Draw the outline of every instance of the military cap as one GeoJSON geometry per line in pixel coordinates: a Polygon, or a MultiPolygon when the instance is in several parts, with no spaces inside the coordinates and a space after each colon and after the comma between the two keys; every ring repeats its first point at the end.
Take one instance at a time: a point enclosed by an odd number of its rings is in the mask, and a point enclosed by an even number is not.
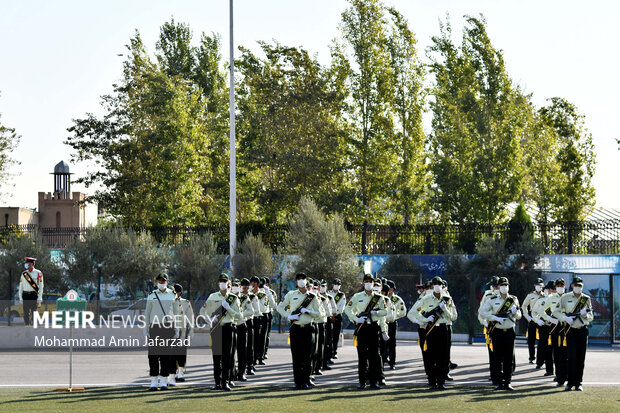
{"type": "Polygon", "coordinates": [[[333,280],[332,284],[335,285],[342,285],[342,281],[338,278],[337,278],[333,280]]]}
{"type": "Polygon", "coordinates": [[[259,283],[260,283],[260,281],[259,277],[255,276],[252,276],[249,281],[252,283],[252,282],[259,283]]]}
{"type": "Polygon", "coordinates": [[[297,274],[296,272],[295,278],[296,280],[301,279],[307,279],[307,275],[306,274],[302,272],[298,272],[297,274]]]}
{"type": "Polygon", "coordinates": [[[388,285],[387,284],[383,284],[382,287],[381,291],[384,293],[385,293],[389,292],[389,288],[390,289],[388,285]]]}
{"type": "Polygon", "coordinates": [[[159,274],[155,277],[156,280],[161,279],[165,280],[163,281],[168,281],[168,275],[164,272],[163,272],[159,274]]]}
{"type": "Polygon", "coordinates": [[[564,279],[562,278],[557,278],[559,279],[555,280],[555,286],[557,287],[559,285],[565,286],[565,284],[566,284],[564,279]]]}
{"type": "Polygon", "coordinates": [[[240,285],[243,286],[248,286],[250,285],[250,281],[246,278],[242,278],[240,282],[240,285]]]}
{"type": "Polygon", "coordinates": [[[183,290],[183,288],[179,283],[175,283],[173,287],[175,292],[175,293],[182,292],[183,290]]]}
{"type": "Polygon", "coordinates": [[[425,288],[425,284],[416,284],[415,288],[418,289],[423,289],[425,288]]]}
{"type": "Polygon", "coordinates": [[[37,259],[33,257],[24,257],[24,260],[27,262],[32,262],[34,263],[37,259]]]}
{"type": "Polygon", "coordinates": [[[506,277],[503,277],[499,278],[498,286],[499,285],[509,285],[509,282],[507,278],[506,277]]]}
{"type": "Polygon", "coordinates": [[[231,282],[231,284],[235,285],[239,285],[240,281],[238,278],[234,278],[231,282]]]}
{"type": "Polygon", "coordinates": [[[555,285],[554,281],[549,281],[545,286],[544,288],[550,290],[551,290],[555,289],[555,285]]]}
{"type": "Polygon", "coordinates": [[[490,286],[494,286],[498,285],[499,279],[499,277],[497,276],[492,276],[488,283],[485,285],[490,286]]]}
{"type": "Polygon", "coordinates": [[[545,284],[544,283],[544,282],[542,278],[537,278],[534,283],[534,284],[539,285],[545,284]]]}
{"type": "Polygon", "coordinates": [[[432,283],[431,281],[427,281],[425,284],[425,288],[427,289],[432,288],[432,283]]]}
{"type": "Polygon", "coordinates": [[[370,274],[365,274],[363,278],[363,281],[369,281],[373,282],[374,280],[373,276],[370,274]]]}
{"type": "Polygon", "coordinates": [[[382,281],[382,279],[378,277],[375,277],[373,280],[374,283],[383,284],[382,281]]]}
{"type": "Polygon", "coordinates": [[[438,284],[442,284],[443,286],[443,281],[441,277],[437,276],[436,276],[431,280],[431,284],[433,285],[438,284]]]}
{"type": "Polygon", "coordinates": [[[583,286],[583,281],[581,277],[577,276],[573,279],[572,283],[573,285],[577,285],[579,284],[583,286]]]}
{"type": "Polygon", "coordinates": [[[395,289],[395,285],[394,281],[390,280],[389,281],[388,279],[387,284],[390,289],[395,289]]]}
{"type": "Polygon", "coordinates": [[[327,281],[325,280],[321,280],[320,283],[321,286],[327,286],[327,281]]]}
{"type": "Polygon", "coordinates": [[[446,288],[448,287],[448,283],[447,280],[443,279],[442,278],[442,283],[446,288]]]}
{"type": "Polygon", "coordinates": [[[225,273],[221,273],[218,279],[218,281],[230,281],[230,279],[229,275],[225,273]]]}

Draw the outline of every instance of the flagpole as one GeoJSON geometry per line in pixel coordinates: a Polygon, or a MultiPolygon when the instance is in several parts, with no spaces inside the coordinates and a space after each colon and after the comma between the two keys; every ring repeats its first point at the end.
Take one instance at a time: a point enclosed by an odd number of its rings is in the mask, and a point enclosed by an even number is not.
{"type": "Polygon", "coordinates": [[[230,88],[229,92],[230,100],[229,108],[230,116],[230,171],[229,216],[229,250],[231,276],[234,276],[233,260],[236,248],[236,158],[235,121],[234,72],[234,57],[233,16],[233,0],[229,0],[230,8],[230,88]]]}

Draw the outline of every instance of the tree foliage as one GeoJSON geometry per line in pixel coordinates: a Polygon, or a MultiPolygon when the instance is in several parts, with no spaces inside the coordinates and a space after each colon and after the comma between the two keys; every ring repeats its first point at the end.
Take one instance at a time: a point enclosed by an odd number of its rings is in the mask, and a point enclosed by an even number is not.
{"type": "Polygon", "coordinates": [[[11,157],[11,152],[18,146],[21,137],[16,133],[15,129],[3,125],[1,121],[1,113],[0,116],[0,189],[0,200],[4,192],[4,188],[8,181],[10,167],[20,162],[11,157]]]}
{"type": "Polygon", "coordinates": [[[264,244],[260,235],[248,234],[238,246],[238,251],[234,257],[234,265],[235,277],[240,278],[244,277],[249,279],[251,276],[255,276],[271,278],[275,267],[272,257],[272,250],[264,244]]]}

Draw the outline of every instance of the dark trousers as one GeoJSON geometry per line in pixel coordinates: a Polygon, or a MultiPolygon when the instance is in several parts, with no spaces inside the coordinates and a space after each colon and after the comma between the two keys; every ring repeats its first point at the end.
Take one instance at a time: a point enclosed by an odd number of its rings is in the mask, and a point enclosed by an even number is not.
{"type": "Polygon", "coordinates": [[[397,322],[388,322],[388,332],[389,338],[387,342],[387,358],[390,366],[394,366],[396,358],[396,338],[397,322]]]}
{"type": "Polygon", "coordinates": [[[329,316],[325,325],[325,335],[323,357],[323,368],[326,366],[328,361],[332,358],[333,352],[332,348],[333,342],[333,320],[329,316]]]}
{"type": "Polygon", "coordinates": [[[182,369],[180,368],[185,368],[186,364],[187,354],[187,346],[180,346],[176,348],[171,357],[171,369],[170,373],[172,374],[176,372],[177,368],[182,369]]]}
{"type": "Polygon", "coordinates": [[[294,377],[294,381],[296,385],[308,384],[310,379],[311,371],[311,359],[308,355],[311,353],[312,341],[312,326],[308,325],[300,326],[296,324],[293,324],[290,329],[290,344],[292,359],[294,377]]]}
{"type": "Polygon", "coordinates": [[[545,365],[546,372],[553,373],[554,369],[551,349],[548,343],[550,327],[546,325],[542,325],[544,326],[539,326],[538,330],[539,334],[537,354],[537,366],[545,365]]]}
{"type": "Polygon", "coordinates": [[[267,316],[266,328],[265,337],[265,346],[263,356],[264,359],[268,351],[270,339],[270,335],[273,323],[273,313],[268,313],[267,316]]]}
{"type": "Polygon", "coordinates": [[[567,348],[563,344],[564,339],[563,328],[560,324],[557,326],[551,326],[556,328],[551,334],[551,350],[554,363],[557,382],[563,384],[567,379],[567,348]],[[558,331],[562,331],[562,333],[558,333],[558,331]]]}
{"type": "Polygon", "coordinates": [[[424,345],[426,341],[426,330],[424,327],[420,326],[419,328],[418,326],[418,334],[419,336],[418,343],[420,347],[422,354],[423,363],[424,369],[426,375],[429,376],[429,367],[427,354],[428,353],[423,350],[424,349],[424,345]]]}
{"type": "Polygon", "coordinates": [[[232,325],[233,331],[231,358],[230,365],[229,375],[228,376],[230,381],[236,380],[237,374],[236,358],[237,354],[237,329],[236,325],[232,325]]]}
{"type": "Polygon", "coordinates": [[[24,324],[27,325],[33,325],[33,313],[37,311],[37,301],[38,295],[33,291],[31,292],[23,292],[22,295],[23,302],[24,324]]]}
{"type": "Polygon", "coordinates": [[[582,384],[586,353],[588,341],[588,327],[582,327],[578,329],[571,328],[566,335],[568,363],[568,386],[577,386],[582,384]]]}
{"type": "Polygon", "coordinates": [[[377,323],[365,324],[360,329],[357,336],[358,370],[359,380],[360,384],[365,384],[368,378],[370,385],[377,384],[380,378],[380,367],[379,344],[380,329],[377,323]]]}
{"type": "Polygon", "coordinates": [[[247,348],[248,332],[247,325],[244,323],[237,325],[237,338],[236,342],[237,358],[237,380],[246,372],[247,366],[247,348]]]}
{"type": "Polygon", "coordinates": [[[448,364],[448,371],[450,370],[451,358],[451,354],[452,334],[452,325],[447,325],[447,336],[448,346],[447,350],[448,364]]]}
{"type": "Polygon", "coordinates": [[[318,347],[318,325],[312,321],[311,326],[311,350],[309,355],[311,362],[311,375],[314,373],[316,366],[318,347]]]}
{"type": "Polygon", "coordinates": [[[529,360],[531,361],[536,360],[537,365],[543,365],[544,360],[540,358],[540,354],[537,359],[536,352],[536,333],[539,326],[533,321],[528,322],[527,331],[527,341],[529,353],[529,360]]]}
{"type": "Polygon", "coordinates": [[[332,357],[337,354],[338,345],[342,327],[342,316],[343,315],[340,314],[336,315],[333,321],[332,338],[332,357]]]}
{"type": "Polygon", "coordinates": [[[148,348],[149,374],[151,377],[156,376],[167,376],[176,370],[171,364],[171,347],[160,340],[167,340],[172,339],[175,330],[171,328],[167,328],[157,325],[153,325],[149,327],[148,335],[149,337],[149,343],[153,343],[148,348]]]}
{"type": "Polygon", "coordinates": [[[260,360],[259,356],[263,354],[262,353],[264,345],[264,325],[263,316],[259,316],[254,318],[253,329],[254,327],[253,344],[253,349],[254,353],[252,358],[254,366],[260,360]]]}
{"type": "Polygon", "coordinates": [[[233,359],[232,355],[234,332],[234,327],[230,323],[228,324],[220,325],[211,332],[213,356],[214,374],[215,385],[224,385],[230,380],[229,376],[231,369],[231,364],[233,359]]]}
{"type": "Polygon", "coordinates": [[[247,338],[246,347],[246,371],[249,373],[254,365],[254,319],[250,319],[246,321],[247,338]]]}
{"type": "Polygon", "coordinates": [[[325,332],[325,323],[317,323],[316,351],[314,359],[313,368],[314,368],[313,373],[316,374],[322,368],[324,361],[324,354],[325,332]]]}
{"type": "Polygon", "coordinates": [[[442,324],[437,324],[432,330],[427,331],[425,339],[427,346],[426,354],[428,361],[429,372],[428,373],[430,385],[444,385],[447,376],[449,360],[448,355],[448,330],[446,325],[442,324]]]}
{"type": "Polygon", "coordinates": [[[491,334],[491,338],[493,346],[494,360],[498,370],[497,374],[501,381],[501,383],[505,385],[511,383],[511,379],[513,371],[514,348],[516,335],[513,328],[505,330],[496,327],[491,334]]]}

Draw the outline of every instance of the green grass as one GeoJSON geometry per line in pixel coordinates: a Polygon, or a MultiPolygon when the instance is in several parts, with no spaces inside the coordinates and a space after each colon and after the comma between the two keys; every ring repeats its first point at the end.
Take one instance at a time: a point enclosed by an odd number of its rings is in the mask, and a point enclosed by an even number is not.
{"type": "Polygon", "coordinates": [[[184,386],[167,391],[148,392],[145,387],[126,387],[90,388],[83,392],[68,393],[58,392],[52,389],[14,388],[0,389],[0,410],[8,412],[58,411],[71,412],[114,411],[118,413],[125,412],[160,411],[195,412],[193,411],[262,413],[281,412],[387,412],[460,412],[464,411],[505,412],[509,411],[534,413],[547,411],[588,412],[587,408],[596,408],[596,413],[620,411],[620,387],[587,387],[585,392],[564,392],[557,388],[548,386],[519,387],[515,392],[494,391],[489,387],[453,387],[443,392],[431,391],[421,387],[393,386],[377,391],[365,390],[361,392],[350,387],[336,386],[322,387],[307,391],[295,391],[280,386],[238,387],[229,393],[210,391],[207,387],[184,386]]]}

